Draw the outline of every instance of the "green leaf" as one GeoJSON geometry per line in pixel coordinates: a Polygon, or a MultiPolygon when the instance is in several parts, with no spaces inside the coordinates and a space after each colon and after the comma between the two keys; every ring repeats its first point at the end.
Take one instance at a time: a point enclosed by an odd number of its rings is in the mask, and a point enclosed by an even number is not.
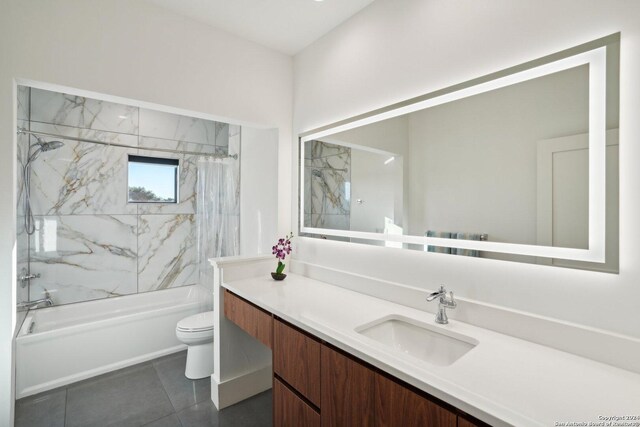
{"type": "Polygon", "coordinates": [[[285,267],[285,264],[280,261],[278,263],[278,268],[277,266],[276,272],[277,274],[281,274],[283,271],[285,267]]]}

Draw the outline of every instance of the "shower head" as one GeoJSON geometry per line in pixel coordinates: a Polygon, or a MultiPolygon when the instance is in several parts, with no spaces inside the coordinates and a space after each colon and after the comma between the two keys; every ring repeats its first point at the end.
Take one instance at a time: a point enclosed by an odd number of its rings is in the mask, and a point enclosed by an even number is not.
{"type": "Polygon", "coordinates": [[[34,145],[38,145],[40,149],[41,152],[51,151],[62,147],[65,144],[61,141],[47,141],[43,140],[40,136],[34,135],[37,141],[34,145]]]}
{"type": "Polygon", "coordinates": [[[25,230],[28,235],[32,235],[35,231],[35,227],[32,209],[31,210],[30,191],[31,165],[36,160],[40,153],[54,150],[60,148],[65,144],[61,141],[46,141],[37,135],[31,134],[36,138],[36,142],[29,145],[28,152],[28,156],[23,166],[23,197],[25,205],[24,212],[24,222],[25,230]]]}
{"type": "Polygon", "coordinates": [[[36,138],[36,142],[29,146],[29,156],[25,165],[27,168],[38,157],[40,153],[57,149],[63,146],[65,144],[60,141],[47,141],[36,135],[32,135],[36,138]],[[37,147],[36,149],[32,151],[33,147],[37,147]]]}
{"type": "Polygon", "coordinates": [[[40,144],[41,148],[43,152],[54,150],[62,147],[65,144],[61,141],[47,141],[49,142],[44,142],[40,144]]]}

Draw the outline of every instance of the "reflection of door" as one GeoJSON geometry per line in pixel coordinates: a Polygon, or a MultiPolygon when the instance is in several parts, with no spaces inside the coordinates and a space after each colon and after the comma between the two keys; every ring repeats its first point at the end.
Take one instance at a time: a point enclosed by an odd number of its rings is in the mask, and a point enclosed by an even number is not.
{"type": "Polygon", "coordinates": [[[389,218],[394,224],[401,224],[403,216],[395,214],[399,203],[402,207],[402,157],[363,150],[351,149],[351,189],[350,230],[355,231],[381,233],[385,232],[385,219],[389,218]]]}
{"type": "MultiPolygon", "coordinates": [[[[538,143],[538,195],[537,244],[548,246],[588,249],[588,134],[582,134],[540,141],[538,143]]],[[[618,236],[618,129],[607,131],[606,168],[606,258],[605,264],[539,258],[537,263],[577,268],[617,272],[619,259],[618,236]]]]}

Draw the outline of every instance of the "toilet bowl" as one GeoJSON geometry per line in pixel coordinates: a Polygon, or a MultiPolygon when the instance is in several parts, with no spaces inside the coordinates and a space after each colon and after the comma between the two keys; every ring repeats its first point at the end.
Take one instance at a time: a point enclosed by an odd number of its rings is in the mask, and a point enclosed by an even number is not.
{"type": "Polygon", "coordinates": [[[185,372],[185,376],[190,379],[199,379],[207,377],[213,374],[213,311],[209,311],[187,317],[179,321],[176,328],[176,336],[180,341],[188,346],[185,372]]]}

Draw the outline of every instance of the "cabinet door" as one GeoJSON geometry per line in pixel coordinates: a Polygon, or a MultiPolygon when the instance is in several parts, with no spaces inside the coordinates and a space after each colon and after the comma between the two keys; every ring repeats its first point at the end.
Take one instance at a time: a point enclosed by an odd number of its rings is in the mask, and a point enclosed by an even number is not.
{"type": "Polygon", "coordinates": [[[455,414],[398,383],[382,375],[375,373],[375,394],[376,426],[403,427],[420,426],[431,427],[456,427],[457,418],[455,414]]]}
{"type": "Polygon", "coordinates": [[[483,422],[476,420],[472,421],[471,419],[467,419],[460,416],[458,418],[458,422],[457,427],[490,427],[489,425],[483,422]]]}
{"type": "Polygon", "coordinates": [[[320,427],[320,415],[310,406],[301,399],[285,385],[277,379],[274,379],[273,391],[274,413],[274,417],[275,425],[281,427],[320,427]]]}
{"type": "Polygon", "coordinates": [[[323,427],[359,426],[364,427],[374,425],[374,372],[359,362],[328,347],[323,344],[321,353],[322,376],[321,383],[321,401],[322,423],[323,427]]]}
{"type": "Polygon", "coordinates": [[[298,392],[305,397],[315,405],[320,407],[320,360],[321,346],[320,342],[280,321],[274,320],[274,335],[273,366],[274,372],[278,375],[298,392]]]}

